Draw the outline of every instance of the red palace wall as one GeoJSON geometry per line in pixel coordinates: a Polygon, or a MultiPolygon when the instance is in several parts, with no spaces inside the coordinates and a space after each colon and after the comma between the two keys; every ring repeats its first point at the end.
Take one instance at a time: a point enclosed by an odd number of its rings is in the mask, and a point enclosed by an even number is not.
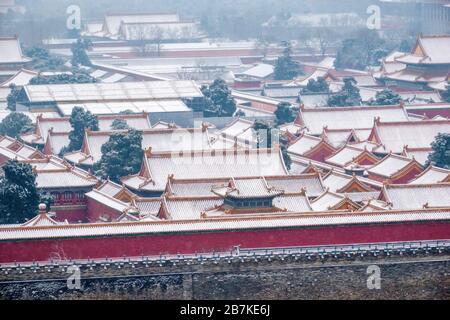
{"type": "Polygon", "coordinates": [[[208,252],[222,252],[231,250],[235,246],[239,245],[243,248],[263,248],[278,247],[368,243],[431,240],[450,239],[450,221],[441,222],[408,223],[347,226],[311,227],[284,229],[246,230],[236,231],[221,231],[163,234],[149,234],[145,235],[80,238],[45,240],[6,241],[0,242],[0,263],[19,262],[45,261],[51,259],[94,259],[130,256],[169,254],[182,254],[208,252]]]}
{"type": "Polygon", "coordinates": [[[102,220],[99,218],[105,218],[109,221],[119,218],[122,214],[122,212],[117,211],[88,197],[86,197],[87,209],[86,220],[89,222],[97,222],[102,220]]]}
{"type": "Polygon", "coordinates": [[[66,220],[70,223],[86,222],[86,218],[87,212],[86,206],[76,206],[72,207],[62,206],[52,206],[50,211],[55,213],[55,215],[54,219],[58,221],[64,222],[66,220]]]}

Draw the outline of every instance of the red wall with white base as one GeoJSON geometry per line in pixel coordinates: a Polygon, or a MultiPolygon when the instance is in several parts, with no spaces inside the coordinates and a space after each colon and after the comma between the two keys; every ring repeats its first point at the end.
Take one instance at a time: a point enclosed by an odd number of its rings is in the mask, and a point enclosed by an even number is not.
{"type": "Polygon", "coordinates": [[[432,240],[450,239],[450,221],[442,222],[410,223],[364,225],[296,228],[286,229],[242,230],[233,232],[225,231],[167,234],[150,234],[138,236],[120,236],[42,240],[8,241],[0,242],[0,263],[44,261],[51,259],[79,259],[150,255],[169,254],[183,254],[199,252],[228,251],[234,246],[239,245],[243,248],[255,248],[346,244],[432,240]]]}

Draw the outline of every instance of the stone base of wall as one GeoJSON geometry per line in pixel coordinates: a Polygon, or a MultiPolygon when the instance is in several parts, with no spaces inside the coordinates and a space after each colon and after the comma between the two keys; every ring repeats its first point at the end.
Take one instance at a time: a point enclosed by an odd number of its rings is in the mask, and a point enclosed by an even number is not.
{"type": "Polygon", "coordinates": [[[425,255],[410,257],[368,257],[359,259],[333,260],[296,261],[292,259],[251,261],[237,261],[218,263],[200,263],[193,265],[157,265],[153,266],[125,265],[120,268],[94,266],[81,268],[81,289],[75,290],[68,289],[66,280],[69,276],[64,269],[34,271],[26,270],[19,273],[15,271],[0,274],[0,299],[8,299],[171,299],[192,299],[196,300],[209,299],[450,299],[450,255],[430,256],[425,255]],[[377,265],[381,272],[381,288],[369,290],[367,286],[367,268],[372,265],[377,265]]]}

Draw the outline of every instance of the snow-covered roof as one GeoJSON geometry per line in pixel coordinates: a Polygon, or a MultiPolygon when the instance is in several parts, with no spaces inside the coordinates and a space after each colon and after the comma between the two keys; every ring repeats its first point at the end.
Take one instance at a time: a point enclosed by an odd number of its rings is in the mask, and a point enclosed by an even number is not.
{"type": "Polygon", "coordinates": [[[186,152],[181,154],[167,153],[146,153],[145,164],[145,172],[141,172],[141,176],[132,176],[123,178],[121,182],[133,189],[152,190],[164,190],[166,186],[167,177],[172,176],[179,179],[191,179],[237,177],[254,177],[280,175],[287,175],[287,171],[284,165],[280,151],[275,149],[262,149],[252,150],[222,150],[186,152]]]}
{"type": "MultiPolygon", "coordinates": [[[[259,179],[264,178],[268,185],[284,191],[284,194],[296,194],[300,193],[304,190],[308,197],[314,197],[324,192],[324,188],[322,182],[318,174],[303,174],[301,175],[277,176],[266,176],[258,178],[248,177],[235,177],[235,179],[243,183],[248,180],[259,179]]],[[[166,191],[172,196],[179,197],[202,196],[212,196],[212,191],[211,190],[213,186],[220,186],[227,185],[231,177],[227,178],[194,179],[178,179],[172,178],[168,180],[166,191]]]]}
{"type": "MultiPolygon", "coordinates": [[[[346,145],[341,148],[341,149],[337,151],[332,155],[326,159],[324,160],[328,163],[338,166],[344,167],[355,160],[357,158],[366,153],[370,153],[369,151],[351,146],[352,145],[346,145]]],[[[374,154],[369,156],[371,156],[375,158],[374,154]]]]}
{"type": "Polygon", "coordinates": [[[268,77],[273,74],[274,70],[274,66],[267,64],[261,63],[254,66],[242,73],[242,75],[248,76],[251,77],[259,78],[263,79],[268,77]]]}
{"type": "Polygon", "coordinates": [[[342,189],[347,186],[355,179],[360,183],[374,189],[379,189],[382,187],[382,183],[364,177],[358,176],[353,176],[333,170],[323,177],[323,183],[326,188],[333,192],[338,192],[342,189]]]}
{"type": "Polygon", "coordinates": [[[38,72],[33,71],[24,69],[21,69],[12,77],[4,82],[0,84],[0,87],[8,87],[12,84],[14,84],[17,86],[21,86],[28,85],[28,84],[30,80],[38,75],[38,72]]]}
{"type": "Polygon", "coordinates": [[[408,121],[408,117],[406,112],[402,106],[384,106],[382,107],[347,107],[304,109],[300,111],[300,118],[302,122],[309,130],[309,134],[316,135],[320,135],[322,132],[325,126],[329,129],[367,129],[373,127],[374,119],[378,117],[383,121],[387,122],[408,121]]]}
{"type": "Polygon", "coordinates": [[[419,184],[397,185],[385,185],[382,190],[383,197],[386,202],[391,203],[393,209],[410,209],[433,208],[437,208],[450,207],[450,183],[443,183],[439,184],[419,184]]]}
{"type": "Polygon", "coordinates": [[[393,154],[389,154],[383,159],[372,167],[366,170],[371,174],[388,178],[396,174],[409,165],[414,161],[409,158],[393,154]]]}
{"type": "Polygon", "coordinates": [[[408,184],[431,184],[443,182],[450,182],[450,170],[445,169],[433,166],[429,166],[429,167],[408,184]]]}
{"type": "Polygon", "coordinates": [[[293,143],[287,149],[289,153],[302,156],[303,155],[307,152],[311,150],[324,140],[321,139],[310,135],[304,134],[303,134],[293,143]]]}
{"type": "Polygon", "coordinates": [[[144,112],[149,113],[178,112],[188,112],[192,110],[180,99],[159,99],[155,100],[151,100],[137,101],[133,100],[97,102],[87,102],[79,103],[75,102],[65,103],[58,103],[57,107],[61,114],[65,116],[70,116],[74,107],[80,107],[96,115],[117,115],[124,111],[130,110],[135,113],[140,113],[144,112]]]}
{"type": "Polygon", "coordinates": [[[5,38],[0,38],[0,64],[19,63],[25,63],[31,61],[31,59],[27,58],[23,55],[19,40],[17,37],[5,38]]]}
{"type": "Polygon", "coordinates": [[[24,87],[28,99],[31,103],[44,102],[73,102],[77,103],[88,102],[92,102],[131,101],[142,101],[168,99],[175,100],[183,98],[191,98],[203,96],[195,81],[173,80],[171,81],[152,81],[130,82],[108,83],[63,84],[39,85],[28,85],[24,87]]]}
{"type": "Polygon", "coordinates": [[[450,120],[425,120],[421,121],[388,122],[377,121],[374,125],[372,134],[376,134],[377,141],[381,143],[387,151],[391,151],[395,153],[401,153],[406,145],[410,149],[416,149],[431,148],[431,144],[434,140],[438,133],[450,133],[450,120]]]}
{"type": "MultiPolygon", "coordinates": [[[[142,130],[142,149],[150,149],[150,152],[178,152],[183,151],[187,152],[195,150],[211,150],[209,132],[200,128],[198,129],[152,129],[142,130]]],[[[118,131],[86,131],[81,152],[80,153],[86,157],[81,157],[79,164],[91,165],[100,160],[102,155],[101,148],[110,138],[113,134],[126,131],[120,130],[118,131]]],[[[68,161],[73,162],[76,156],[73,153],[64,155],[68,161]]]]}
{"type": "Polygon", "coordinates": [[[426,36],[420,35],[417,41],[417,45],[410,54],[396,58],[396,61],[404,63],[419,64],[450,64],[450,35],[434,36],[426,36]]]}

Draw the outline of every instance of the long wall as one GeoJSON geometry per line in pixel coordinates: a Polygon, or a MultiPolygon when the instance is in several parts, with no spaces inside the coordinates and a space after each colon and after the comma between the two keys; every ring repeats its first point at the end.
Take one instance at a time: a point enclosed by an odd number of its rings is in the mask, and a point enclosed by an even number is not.
{"type": "MultiPolygon", "coordinates": [[[[0,263],[19,262],[47,261],[51,259],[85,259],[92,258],[146,256],[164,254],[183,254],[209,252],[225,252],[236,246],[243,248],[261,248],[330,245],[430,240],[450,239],[450,221],[440,222],[422,222],[362,225],[325,226],[319,227],[275,228],[255,230],[216,231],[204,232],[147,234],[123,236],[105,236],[75,237],[63,239],[51,239],[12,241],[0,241],[0,263]]],[[[56,232],[59,228],[43,227],[49,235],[56,232]]]]}
{"type": "MultiPolygon", "coordinates": [[[[369,299],[450,299],[450,279],[448,272],[450,265],[449,252],[440,253],[422,251],[413,255],[406,253],[402,255],[368,254],[348,257],[332,258],[280,256],[256,260],[238,257],[216,261],[191,261],[191,263],[154,263],[150,265],[126,263],[120,265],[93,265],[80,268],[80,286],[74,289],[69,288],[67,279],[71,275],[63,268],[33,270],[16,268],[0,274],[0,299],[176,299],[369,299]],[[368,286],[368,282],[374,284],[369,278],[374,267],[379,269],[380,286],[368,286]]],[[[169,310],[170,315],[176,316],[177,310],[169,310]]]]}

